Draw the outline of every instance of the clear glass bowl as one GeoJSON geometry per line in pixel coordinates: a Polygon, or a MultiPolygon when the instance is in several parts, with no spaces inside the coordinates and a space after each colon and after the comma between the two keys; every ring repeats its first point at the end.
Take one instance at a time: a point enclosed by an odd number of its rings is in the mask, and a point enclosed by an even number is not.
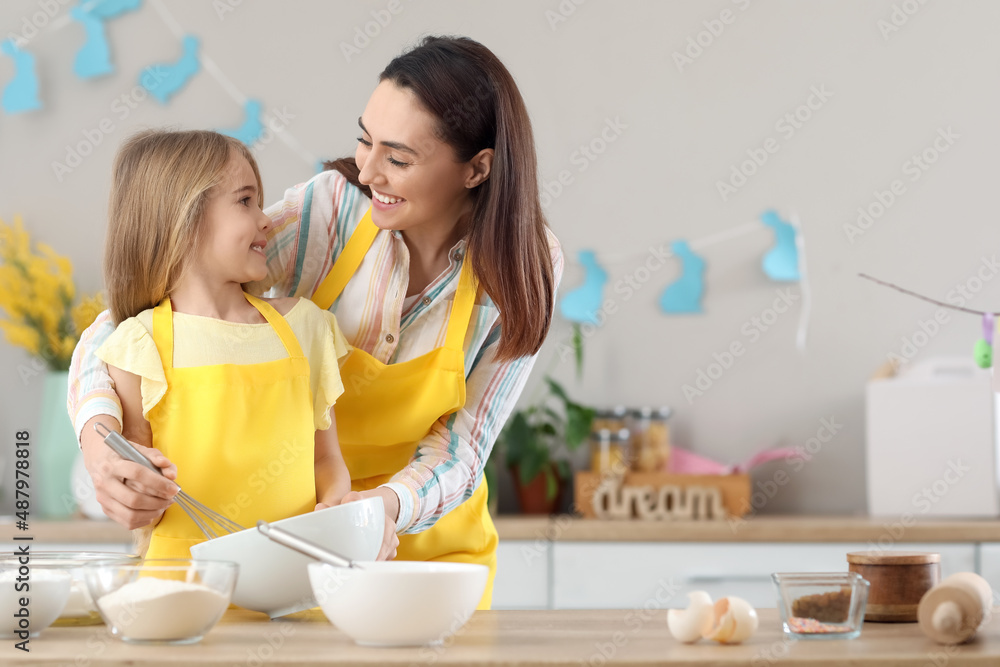
{"type": "Polygon", "coordinates": [[[228,607],[238,572],[238,565],[234,562],[188,559],[151,559],[132,564],[95,563],[84,566],[83,571],[89,592],[112,635],[128,643],[145,644],[189,644],[198,642],[220,619],[228,607]]]}
{"type": "Polygon", "coordinates": [[[771,576],[777,590],[778,606],[784,632],[787,637],[797,639],[854,639],[860,635],[863,623],[869,588],[869,582],[855,572],[837,572],[833,573],[776,573],[771,576]]]}
{"type": "MultiPolygon", "coordinates": [[[[97,625],[103,622],[90,596],[83,576],[82,567],[86,564],[101,561],[115,562],[120,564],[135,563],[141,560],[138,556],[109,552],[59,551],[31,551],[30,558],[31,567],[42,566],[68,570],[72,576],[71,587],[68,599],[57,619],[53,622],[52,626],[74,626],[97,625]]],[[[17,562],[17,556],[8,554],[0,557],[0,568],[17,562]]]]}
{"type": "Polygon", "coordinates": [[[68,570],[58,567],[34,563],[29,555],[22,564],[17,556],[5,555],[0,563],[0,638],[21,641],[34,637],[53,623],[63,609],[70,594],[72,575],[68,570]]]}

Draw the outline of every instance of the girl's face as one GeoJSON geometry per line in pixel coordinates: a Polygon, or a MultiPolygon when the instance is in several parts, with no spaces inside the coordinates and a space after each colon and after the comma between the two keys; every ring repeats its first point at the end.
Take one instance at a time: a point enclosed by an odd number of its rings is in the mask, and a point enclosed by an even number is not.
{"type": "Polygon", "coordinates": [[[243,156],[233,152],[226,168],[224,179],[209,194],[203,221],[204,226],[197,270],[204,275],[225,282],[243,283],[261,280],[267,276],[266,259],[264,251],[267,242],[265,234],[272,224],[270,218],[261,211],[258,203],[257,180],[249,163],[243,156]]]}
{"type": "Polygon", "coordinates": [[[457,161],[453,148],[435,135],[437,119],[422,106],[411,91],[387,80],[380,83],[372,95],[359,121],[361,131],[356,152],[356,159],[360,172],[360,181],[371,188],[373,195],[372,221],[380,228],[400,231],[441,226],[453,226],[472,206],[468,188],[481,181],[473,164],[457,161]]]}

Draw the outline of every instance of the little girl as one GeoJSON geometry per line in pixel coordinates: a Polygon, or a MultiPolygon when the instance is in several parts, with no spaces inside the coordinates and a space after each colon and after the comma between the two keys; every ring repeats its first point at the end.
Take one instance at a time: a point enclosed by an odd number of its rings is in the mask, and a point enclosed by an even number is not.
{"type": "MultiPolygon", "coordinates": [[[[264,249],[271,220],[261,210],[263,195],[257,163],[240,141],[209,131],[146,131],[130,137],[119,151],[114,165],[104,269],[111,314],[117,328],[96,354],[107,363],[124,411],[123,435],[131,441],[160,451],[152,460],[194,498],[246,527],[337,504],[350,489],[350,478],[338,444],[332,406],[343,390],[337,361],[350,350],[332,314],[301,298],[258,299],[244,292],[242,285],[267,277],[264,249]]],[[[152,527],[140,528],[135,543],[141,553],[151,532],[146,558],[190,558],[190,547],[206,538],[175,502],[152,527]]]]}

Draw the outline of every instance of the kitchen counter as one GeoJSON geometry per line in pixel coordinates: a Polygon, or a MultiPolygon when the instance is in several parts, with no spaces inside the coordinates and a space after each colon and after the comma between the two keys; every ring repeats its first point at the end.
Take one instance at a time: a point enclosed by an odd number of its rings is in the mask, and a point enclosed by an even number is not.
{"type": "MultiPolygon", "coordinates": [[[[897,518],[811,516],[763,516],[728,521],[706,522],[618,521],[575,518],[567,515],[537,516],[504,515],[495,520],[501,540],[537,540],[583,542],[862,542],[890,539],[895,542],[1000,542],[1000,520],[965,520],[925,519],[904,527],[897,518]]],[[[13,523],[0,523],[0,542],[10,542],[15,535],[32,535],[36,542],[89,543],[129,543],[128,532],[113,522],[82,520],[71,521],[33,521],[27,533],[16,530],[13,523]]]]}
{"type": "Polygon", "coordinates": [[[941,647],[922,635],[916,624],[866,624],[858,640],[788,641],[781,632],[776,609],[760,609],[761,630],[744,645],[724,646],[703,640],[695,645],[681,645],[668,635],[664,611],[612,610],[590,611],[478,611],[458,634],[436,647],[406,648],[373,648],[356,646],[316,611],[300,613],[289,621],[269,622],[263,614],[232,609],[201,643],[190,646],[132,646],[111,638],[104,626],[49,629],[30,642],[30,654],[13,649],[13,639],[0,643],[0,663],[26,665],[60,665],[173,667],[184,664],[213,665],[340,665],[347,664],[420,665],[438,664],[542,666],[615,664],[642,665],[804,665],[810,667],[851,665],[857,667],[946,665],[953,667],[1000,664],[1000,613],[980,632],[975,642],[959,647],[941,647]]]}

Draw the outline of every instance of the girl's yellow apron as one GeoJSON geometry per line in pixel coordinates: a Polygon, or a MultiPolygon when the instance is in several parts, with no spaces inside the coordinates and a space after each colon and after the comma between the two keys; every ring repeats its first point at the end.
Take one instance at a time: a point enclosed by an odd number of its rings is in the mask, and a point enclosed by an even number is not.
{"type": "MultiPolygon", "coordinates": [[[[316,504],[314,468],[315,431],[309,365],[289,324],[267,302],[248,295],[247,300],[258,309],[278,335],[290,357],[257,364],[224,364],[183,368],[173,368],[173,320],[169,298],[155,308],[153,318],[153,338],[161,358],[168,385],[166,393],[148,414],[154,445],[178,467],[178,485],[197,500],[248,528],[260,520],[272,521],[312,511],[316,504]]],[[[190,558],[190,547],[206,539],[194,523],[175,502],[168,508],[154,530],[146,558],[190,558]]]]}
{"type": "MultiPolygon", "coordinates": [[[[467,256],[462,265],[457,292],[451,307],[444,346],[408,361],[394,364],[383,364],[365,351],[355,348],[342,365],[341,371],[345,392],[337,401],[335,411],[339,440],[355,491],[368,490],[387,482],[407,465],[414,456],[418,444],[430,431],[436,421],[459,410],[465,404],[466,392],[463,344],[476,296],[477,285],[467,256]]],[[[489,581],[478,608],[487,610],[491,603],[498,537],[487,507],[487,486],[484,479],[471,496],[425,531],[401,536],[397,556],[399,560],[452,561],[484,564],[490,568],[489,581]]],[[[379,230],[372,221],[370,208],[352,235],[334,266],[312,298],[321,308],[329,309],[360,265],[379,230]]]]}

